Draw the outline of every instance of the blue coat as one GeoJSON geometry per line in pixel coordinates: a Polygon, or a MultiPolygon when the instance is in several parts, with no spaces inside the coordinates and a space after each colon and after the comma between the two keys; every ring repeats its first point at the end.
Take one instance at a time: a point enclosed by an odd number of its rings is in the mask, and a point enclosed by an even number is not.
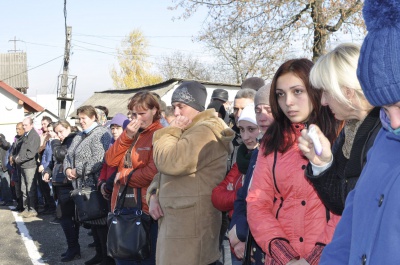
{"type": "Polygon", "coordinates": [[[47,167],[52,159],[52,155],[51,140],[49,140],[48,142],[47,140],[46,146],[43,153],[41,161],[41,166],[42,164],[45,169],[47,167]]]}
{"type": "MultiPolygon", "coordinates": [[[[237,197],[234,203],[234,210],[230,224],[230,230],[236,224],[236,232],[238,239],[242,242],[246,242],[248,234],[249,228],[247,221],[247,212],[246,205],[247,207],[246,199],[248,191],[251,181],[259,150],[260,149],[255,149],[252,154],[243,185],[237,192],[237,197]]],[[[260,265],[264,264],[264,255],[261,249],[254,240],[253,245],[253,250],[256,249],[253,257],[256,261],[252,264],[260,265]]]]}
{"type": "Polygon", "coordinates": [[[325,247],[320,262],[321,265],[360,264],[400,264],[400,256],[399,252],[400,240],[400,135],[396,135],[383,128],[379,132],[376,138],[373,146],[368,153],[367,162],[358,181],[355,189],[349,193],[341,220],[336,228],[332,242],[325,247]]]}

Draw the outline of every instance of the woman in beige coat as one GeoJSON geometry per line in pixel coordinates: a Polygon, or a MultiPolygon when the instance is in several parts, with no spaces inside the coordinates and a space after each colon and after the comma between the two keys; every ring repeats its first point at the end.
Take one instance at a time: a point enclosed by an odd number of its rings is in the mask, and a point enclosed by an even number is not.
{"type": "Polygon", "coordinates": [[[172,104],[175,110],[175,120],[171,122],[170,126],[154,133],[153,144],[154,150],[153,154],[155,163],[159,173],[148,189],[150,196],[150,213],[154,219],[159,219],[159,232],[157,241],[156,260],[157,265],[181,265],[194,264],[203,265],[212,264],[219,259],[219,234],[221,223],[221,212],[214,208],[211,201],[212,190],[224,179],[226,162],[234,134],[216,114],[214,110],[203,111],[207,94],[204,86],[197,82],[183,82],[174,92],[172,99],[172,104]]]}

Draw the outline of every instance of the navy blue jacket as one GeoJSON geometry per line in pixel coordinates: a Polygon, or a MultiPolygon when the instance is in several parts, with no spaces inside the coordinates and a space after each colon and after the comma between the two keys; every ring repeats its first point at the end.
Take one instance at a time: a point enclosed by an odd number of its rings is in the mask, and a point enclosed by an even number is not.
{"type": "MultiPolygon", "coordinates": [[[[248,169],[247,170],[243,185],[237,192],[237,197],[234,203],[234,210],[230,224],[230,230],[236,224],[236,231],[238,239],[242,242],[246,242],[249,229],[247,221],[247,206],[246,199],[248,191],[250,185],[258,155],[259,149],[255,149],[252,153],[248,169]]],[[[255,260],[255,264],[260,265],[264,264],[263,257],[264,255],[261,248],[254,242],[253,244],[256,249],[253,257],[255,260]]]]}

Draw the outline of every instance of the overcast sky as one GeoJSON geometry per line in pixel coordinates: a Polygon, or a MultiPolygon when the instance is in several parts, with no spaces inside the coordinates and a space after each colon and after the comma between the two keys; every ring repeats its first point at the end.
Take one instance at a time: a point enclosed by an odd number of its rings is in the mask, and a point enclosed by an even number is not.
{"type": "MultiPolygon", "coordinates": [[[[206,59],[207,53],[201,45],[192,41],[192,37],[197,35],[205,15],[203,11],[188,20],[172,20],[173,16],[178,16],[183,11],[171,11],[166,8],[172,5],[172,0],[116,0],[112,1],[98,0],[67,0],[67,25],[72,27],[72,45],[69,69],[69,74],[77,76],[77,84],[75,98],[77,107],[81,104],[95,91],[101,91],[113,88],[109,72],[111,68],[116,62],[116,49],[120,44],[122,39],[131,31],[136,28],[140,29],[150,42],[150,61],[156,63],[162,55],[167,55],[178,50],[206,59]]],[[[2,13],[0,17],[0,53],[6,53],[14,49],[27,52],[29,85],[28,94],[33,96],[43,94],[56,93],[58,77],[62,70],[65,41],[64,0],[42,0],[38,1],[13,0],[9,1],[1,1],[0,6],[2,13]],[[14,45],[14,36],[18,41],[14,45]]]]}

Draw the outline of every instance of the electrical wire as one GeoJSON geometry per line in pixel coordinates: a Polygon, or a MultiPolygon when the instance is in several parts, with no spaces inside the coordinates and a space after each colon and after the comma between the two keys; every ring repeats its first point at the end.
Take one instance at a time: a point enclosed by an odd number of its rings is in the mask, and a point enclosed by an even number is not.
{"type": "Polygon", "coordinates": [[[46,62],[31,68],[24,71],[20,73],[16,74],[12,76],[10,76],[1,80],[0,81],[2,82],[9,79],[14,77],[20,75],[37,68],[42,66],[53,61],[62,57],[64,57],[64,55],[61,55],[46,62]]]}
{"type": "MultiPolygon", "coordinates": [[[[76,36],[85,36],[89,37],[104,38],[124,38],[127,36],[119,36],[101,35],[94,35],[79,33],[75,33],[76,36]]],[[[161,36],[143,36],[146,38],[191,38],[194,36],[163,36],[159,35],[161,36]]]]}

